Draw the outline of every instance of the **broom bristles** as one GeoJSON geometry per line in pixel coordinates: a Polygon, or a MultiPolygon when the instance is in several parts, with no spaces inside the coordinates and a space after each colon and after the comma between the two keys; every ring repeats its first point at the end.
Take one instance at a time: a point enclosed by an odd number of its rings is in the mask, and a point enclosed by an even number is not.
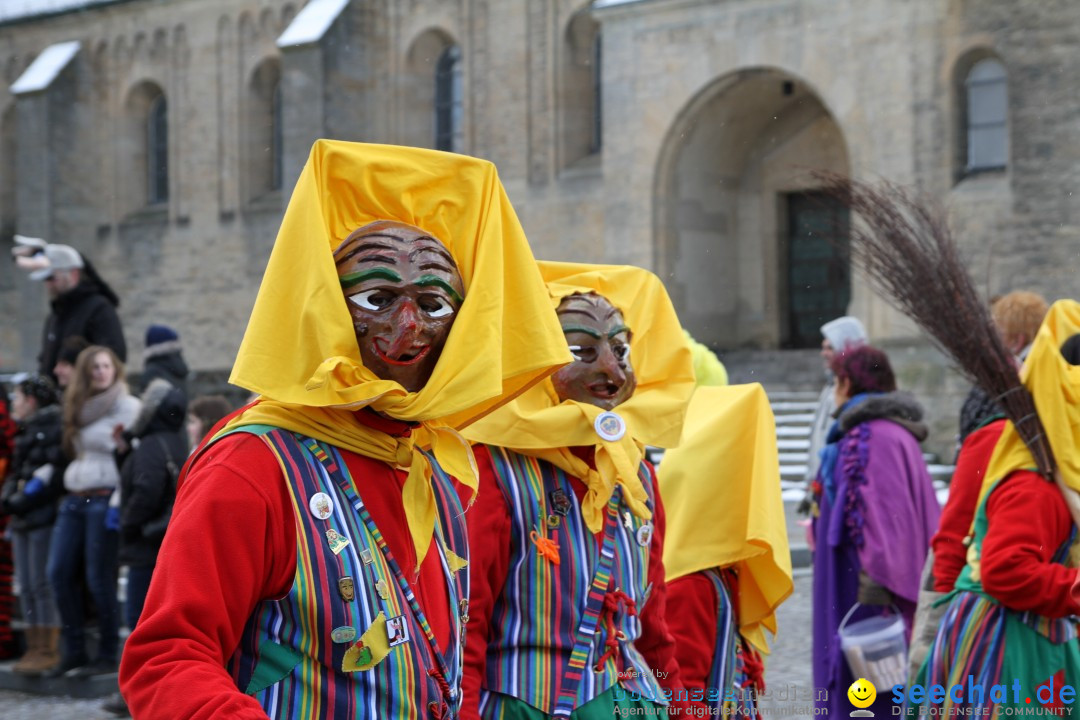
{"type": "Polygon", "coordinates": [[[858,221],[851,223],[850,246],[852,261],[866,274],[872,288],[914,321],[928,334],[934,345],[955,362],[962,373],[997,400],[1032,453],[1040,472],[1049,478],[1054,471],[1054,459],[1031,395],[1022,384],[1012,357],[995,328],[986,304],[980,300],[961,257],[942,210],[916,199],[907,190],[888,182],[876,187],[834,173],[816,172],[815,176],[824,184],[823,190],[849,208],[858,221]]]}

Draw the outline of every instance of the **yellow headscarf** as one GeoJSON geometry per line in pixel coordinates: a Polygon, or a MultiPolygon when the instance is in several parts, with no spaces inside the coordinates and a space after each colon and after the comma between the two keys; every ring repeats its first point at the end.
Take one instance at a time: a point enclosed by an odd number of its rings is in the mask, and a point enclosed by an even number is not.
{"type": "Polygon", "coordinates": [[[410,470],[403,491],[404,508],[419,560],[431,542],[436,513],[428,462],[418,448],[429,447],[445,471],[475,490],[476,472],[471,450],[455,429],[489,412],[572,359],[520,224],[491,163],[461,155],[411,148],[320,140],[315,143],[290,200],[229,381],[261,395],[263,399],[224,428],[263,423],[301,433],[410,470]],[[395,381],[380,379],[364,367],[332,253],[353,230],[382,218],[416,225],[444,243],[456,262],[464,284],[465,298],[430,380],[419,392],[408,392],[395,381]],[[395,438],[361,424],[351,412],[367,406],[391,418],[419,424],[409,438],[395,438]]]}
{"type": "MultiPolygon", "coordinates": [[[[1069,492],[1080,491],[1080,366],[1071,366],[1060,353],[1061,346],[1069,337],[1080,332],[1080,304],[1073,300],[1060,300],[1051,306],[1037,334],[1021,372],[1021,380],[1033,396],[1037,413],[1046,433],[1057,464],[1061,480],[1069,492]]],[[[993,484],[1015,470],[1036,468],[1033,457],[1010,420],[996,445],[986,472],[979,498],[980,506],[993,484]]],[[[1065,495],[1071,509],[1076,507],[1075,494],[1072,499],[1065,495]]]]}
{"type": "Polygon", "coordinates": [[[596,292],[621,311],[631,331],[630,358],[638,384],[632,397],[614,409],[626,423],[627,431],[619,441],[602,440],[593,423],[603,410],[593,405],[569,400],[560,402],[550,379],[542,383],[464,431],[469,440],[507,448],[542,459],[583,480],[588,488],[582,507],[586,527],[597,533],[603,525],[603,512],[616,484],[622,486],[628,507],[640,518],[652,517],[645,504],[646,494],[637,475],[644,444],[671,448],[679,439],[687,403],[695,387],[691,356],[673,306],[660,280],[652,273],[637,267],[539,262],[541,273],[546,282],[552,307],[557,307],[563,298],[571,294],[596,292]],[[569,450],[573,446],[595,447],[596,471],[569,450]]]}
{"type": "Polygon", "coordinates": [[[792,570],[780,485],[775,423],[766,393],[759,383],[722,387],[698,387],[691,402],[681,444],[665,453],[658,472],[667,521],[664,549],[664,565],[668,580],[711,568],[737,567],[738,577],[737,615],[741,634],[763,652],[768,652],[764,628],[777,632],[775,610],[793,591],[792,570]]]}

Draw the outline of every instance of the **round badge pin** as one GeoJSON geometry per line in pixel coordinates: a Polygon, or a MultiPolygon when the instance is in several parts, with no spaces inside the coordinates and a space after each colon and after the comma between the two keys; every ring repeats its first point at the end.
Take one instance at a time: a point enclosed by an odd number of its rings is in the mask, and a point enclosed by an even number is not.
{"type": "Polygon", "coordinates": [[[636,535],[636,538],[638,545],[644,547],[649,545],[653,531],[653,525],[650,523],[645,523],[638,528],[636,535]]]}
{"type": "Polygon", "coordinates": [[[355,628],[350,626],[335,627],[331,632],[331,638],[334,643],[342,644],[350,642],[357,637],[357,632],[355,628]]]}
{"type": "Polygon", "coordinates": [[[614,442],[619,440],[625,435],[626,429],[626,425],[623,419],[615,412],[607,411],[598,415],[594,422],[594,428],[599,437],[605,441],[614,442]]]}
{"type": "Polygon", "coordinates": [[[318,492],[311,497],[309,501],[309,507],[312,515],[321,520],[327,520],[333,513],[333,505],[332,500],[328,494],[323,492],[318,492]]]}

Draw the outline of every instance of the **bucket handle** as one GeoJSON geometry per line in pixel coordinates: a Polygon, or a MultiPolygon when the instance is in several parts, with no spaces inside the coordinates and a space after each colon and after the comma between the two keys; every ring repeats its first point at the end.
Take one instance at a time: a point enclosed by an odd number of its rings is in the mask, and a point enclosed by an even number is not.
{"type": "MultiPolygon", "coordinates": [[[[844,616],[837,631],[839,633],[844,630],[851,616],[858,607],[863,606],[863,604],[856,601],[844,616]]],[[[890,603],[888,607],[894,610],[896,615],[903,616],[898,606],[894,603],[890,603]]],[[[878,608],[882,606],[874,606],[878,608]]]]}

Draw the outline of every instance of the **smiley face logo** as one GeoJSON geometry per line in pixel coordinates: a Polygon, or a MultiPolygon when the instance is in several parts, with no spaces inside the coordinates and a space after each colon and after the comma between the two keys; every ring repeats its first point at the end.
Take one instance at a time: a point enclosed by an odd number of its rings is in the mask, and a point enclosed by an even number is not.
{"type": "Polygon", "coordinates": [[[849,688],[847,694],[849,700],[854,707],[863,709],[868,707],[873,704],[876,698],[876,688],[871,682],[864,678],[858,678],[849,688]]]}

